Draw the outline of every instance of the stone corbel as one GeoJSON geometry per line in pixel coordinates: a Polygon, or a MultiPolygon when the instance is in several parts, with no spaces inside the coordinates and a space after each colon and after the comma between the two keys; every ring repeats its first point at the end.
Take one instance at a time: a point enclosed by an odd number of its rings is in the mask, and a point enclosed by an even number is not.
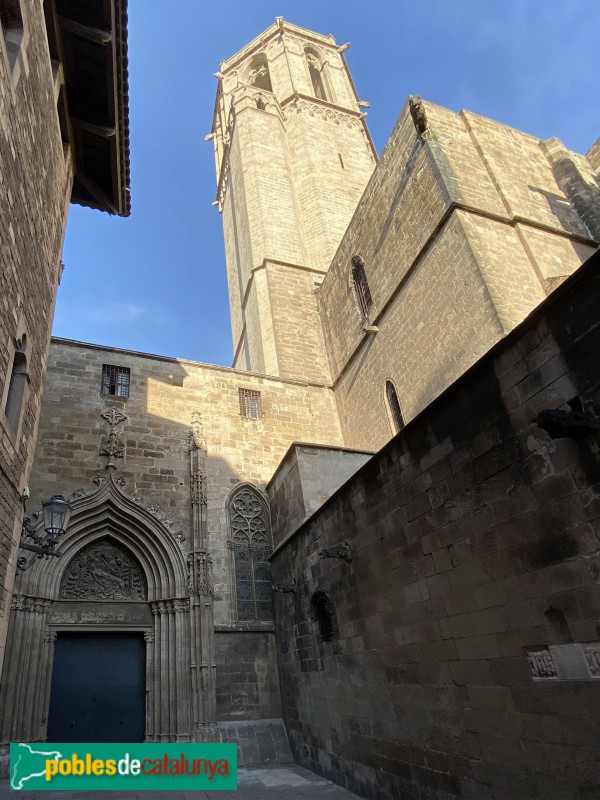
{"type": "Polygon", "coordinates": [[[353,553],[351,545],[346,541],[342,542],[329,548],[324,548],[318,552],[321,559],[330,558],[338,558],[350,563],[353,559],[353,553]]]}
{"type": "Polygon", "coordinates": [[[297,590],[296,585],[296,580],[292,578],[292,581],[288,583],[282,583],[272,584],[272,589],[274,592],[285,593],[296,593],[297,590]]]}

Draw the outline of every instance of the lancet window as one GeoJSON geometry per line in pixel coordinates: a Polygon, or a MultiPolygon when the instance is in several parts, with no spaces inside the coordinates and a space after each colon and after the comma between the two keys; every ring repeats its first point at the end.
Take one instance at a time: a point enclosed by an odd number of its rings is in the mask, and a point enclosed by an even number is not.
{"type": "Polygon", "coordinates": [[[325,101],[329,100],[325,85],[323,73],[323,66],[316,52],[311,49],[305,49],[305,56],[312,85],[314,96],[318,99],[325,101]]]}
{"type": "Polygon", "coordinates": [[[273,616],[269,558],[271,551],[271,538],[267,507],[265,502],[256,490],[248,486],[243,486],[234,493],[230,501],[229,513],[230,523],[230,539],[234,559],[235,591],[238,621],[270,620],[273,616]]]}
{"type": "Polygon", "coordinates": [[[372,299],[370,291],[364,266],[364,262],[361,256],[357,255],[352,258],[352,281],[357,305],[363,319],[366,318],[372,306],[372,299]]]}
{"type": "Polygon", "coordinates": [[[404,423],[398,396],[394,384],[391,380],[387,380],[385,386],[385,392],[389,415],[393,430],[394,433],[398,433],[404,427],[404,423]]]}

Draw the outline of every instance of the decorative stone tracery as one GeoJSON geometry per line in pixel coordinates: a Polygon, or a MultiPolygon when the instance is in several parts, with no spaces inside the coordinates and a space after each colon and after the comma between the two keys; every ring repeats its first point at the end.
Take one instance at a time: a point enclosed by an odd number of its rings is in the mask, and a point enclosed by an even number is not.
{"type": "Polygon", "coordinates": [[[237,613],[239,621],[254,620],[268,620],[273,618],[272,599],[268,558],[271,552],[268,513],[265,502],[256,491],[250,487],[245,486],[235,491],[230,501],[230,546],[233,551],[235,582],[235,594],[237,602],[237,613]]]}

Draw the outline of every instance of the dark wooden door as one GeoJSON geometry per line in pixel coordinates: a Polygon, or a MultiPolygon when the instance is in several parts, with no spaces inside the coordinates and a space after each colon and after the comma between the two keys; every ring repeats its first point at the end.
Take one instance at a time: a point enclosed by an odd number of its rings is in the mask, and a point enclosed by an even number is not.
{"type": "Polygon", "coordinates": [[[82,632],[78,633],[59,633],[55,647],[47,736],[49,742],[143,742],[145,727],[145,645],[143,634],[82,632]]]}

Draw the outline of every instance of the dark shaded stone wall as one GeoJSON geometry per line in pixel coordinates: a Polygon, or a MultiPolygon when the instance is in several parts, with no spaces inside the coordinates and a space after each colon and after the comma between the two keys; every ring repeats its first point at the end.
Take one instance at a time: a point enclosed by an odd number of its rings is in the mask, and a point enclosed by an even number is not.
{"type": "Polygon", "coordinates": [[[222,721],[234,721],[267,719],[281,717],[281,708],[277,667],[277,657],[273,632],[259,631],[239,631],[233,632],[215,631],[215,647],[217,670],[217,720],[222,721]]]}
{"type": "Polygon", "coordinates": [[[64,148],[60,132],[42,4],[36,0],[20,0],[23,22],[23,35],[16,60],[8,59],[4,43],[0,41],[0,221],[0,404],[0,666],[2,661],[17,553],[16,543],[20,536],[23,513],[20,496],[28,481],[36,435],[55,296],[59,278],[61,249],[72,180],[71,156],[64,148]],[[27,343],[27,381],[20,424],[16,431],[4,414],[17,338],[22,341],[23,333],[27,343]]]}
{"type": "Polygon", "coordinates": [[[598,311],[600,257],[595,256],[528,319],[426,409],[316,512],[272,558],[273,582],[297,581],[297,593],[276,594],[276,625],[284,717],[295,757],[303,764],[369,798],[455,798],[519,800],[599,797],[600,605],[600,465],[598,429],[580,438],[553,438],[532,420],[543,410],[578,408],[600,411],[600,331],[598,311]],[[315,591],[326,592],[334,608],[332,641],[323,641],[310,604],[315,591]],[[353,546],[353,561],[320,558],[318,552],[345,539],[353,546]]]}

